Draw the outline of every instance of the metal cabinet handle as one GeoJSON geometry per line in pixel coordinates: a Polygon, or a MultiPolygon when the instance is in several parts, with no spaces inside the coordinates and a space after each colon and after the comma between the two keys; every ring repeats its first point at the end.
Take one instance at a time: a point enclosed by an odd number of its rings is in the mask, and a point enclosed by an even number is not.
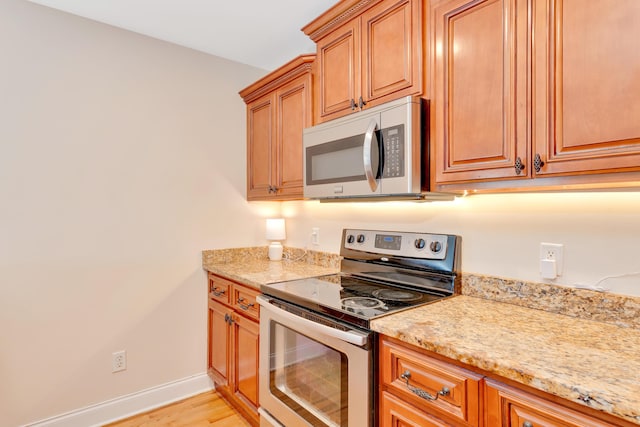
{"type": "Polygon", "coordinates": [[[212,286],[210,291],[214,296],[219,297],[225,295],[226,291],[225,290],[221,290],[219,289],[221,288],[212,286]]]}
{"type": "Polygon", "coordinates": [[[245,298],[241,297],[237,300],[237,303],[241,309],[246,311],[248,310],[256,304],[253,303],[247,304],[243,304],[243,301],[245,301],[245,298]]]}
{"type": "Polygon", "coordinates": [[[523,170],[524,170],[525,166],[520,157],[517,157],[514,167],[517,175],[520,175],[523,170]]]}
{"type": "Polygon", "coordinates": [[[268,192],[271,193],[277,193],[278,189],[276,186],[270,186],[272,185],[268,186],[268,192]]]}
{"type": "Polygon", "coordinates": [[[352,111],[356,109],[356,103],[354,99],[351,99],[351,109],[352,111]]]}
{"type": "Polygon", "coordinates": [[[229,324],[230,326],[233,322],[234,324],[234,321],[231,315],[227,313],[224,318],[225,318],[225,322],[229,324]]]}
{"type": "Polygon", "coordinates": [[[358,105],[361,110],[366,104],[366,101],[363,100],[362,96],[360,96],[359,99],[358,105]]]}
{"type": "Polygon", "coordinates": [[[522,427],[533,427],[533,423],[529,422],[530,421],[525,421],[524,423],[523,421],[522,427]]]}
{"type": "Polygon", "coordinates": [[[539,154],[536,154],[534,158],[534,168],[536,172],[540,172],[541,168],[545,165],[545,162],[544,162],[539,154]]]}
{"type": "Polygon", "coordinates": [[[410,371],[406,370],[403,374],[401,374],[400,378],[406,381],[406,387],[412,392],[420,397],[430,401],[434,401],[438,399],[439,396],[445,396],[450,394],[450,390],[448,387],[444,387],[439,391],[437,392],[435,396],[419,388],[410,385],[409,382],[411,375],[410,371]]]}

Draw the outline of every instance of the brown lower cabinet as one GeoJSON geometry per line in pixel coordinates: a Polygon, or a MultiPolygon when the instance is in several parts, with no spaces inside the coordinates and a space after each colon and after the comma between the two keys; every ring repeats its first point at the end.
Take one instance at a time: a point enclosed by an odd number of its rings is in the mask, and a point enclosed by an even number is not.
{"type": "Polygon", "coordinates": [[[538,391],[527,390],[526,386],[508,385],[498,377],[490,378],[459,362],[450,361],[420,348],[381,335],[379,343],[379,425],[383,427],[479,426],[494,427],[584,427],[629,426],[635,425],[626,421],[538,391]]]}
{"type": "Polygon", "coordinates": [[[251,288],[216,275],[208,273],[209,286],[208,309],[208,373],[215,383],[217,391],[232,404],[234,408],[246,418],[254,426],[260,425],[257,409],[259,405],[258,399],[259,309],[255,299],[259,292],[251,288]]]}
{"type": "Polygon", "coordinates": [[[449,424],[437,418],[430,416],[424,411],[404,401],[390,393],[383,391],[380,395],[380,421],[379,425],[382,427],[437,427],[448,426],[449,424]]]}
{"type": "Polygon", "coordinates": [[[379,364],[381,389],[380,398],[380,426],[439,426],[446,425],[479,426],[481,417],[480,396],[483,380],[483,376],[466,369],[444,362],[428,356],[418,348],[383,337],[380,342],[379,364]]]}
{"type": "Polygon", "coordinates": [[[499,382],[487,379],[485,395],[486,407],[486,425],[522,427],[600,427],[617,425],[605,422],[538,397],[526,392],[499,382]]]}

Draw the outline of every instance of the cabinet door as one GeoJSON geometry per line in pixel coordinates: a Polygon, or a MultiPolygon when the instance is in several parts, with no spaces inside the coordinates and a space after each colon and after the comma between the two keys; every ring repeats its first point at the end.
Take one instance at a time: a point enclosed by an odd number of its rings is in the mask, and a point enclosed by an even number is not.
{"type": "Polygon", "coordinates": [[[247,106],[247,196],[248,200],[263,199],[271,195],[271,189],[274,181],[275,153],[274,101],[273,96],[269,95],[258,99],[247,106]]]}
{"type": "Polygon", "coordinates": [[[378,104],[391,99],[390,95],[396,98],[421,92],[422,38],[421,2],[413,0],[386,0],[364,12],[361,18],[362,32],[362,96],[368,105],[378,104]]]}
{"type": "Polygon", "coordinates": [[[208,351],[208,371],[218,385],[227,385],[229,382],[230,366],[230,352],[231,348],[230,329],[227,320],[232,313],[232,310],[210,299],[208,305],[208,342],[209,346],[208,351]]]}
{"type": "Polygon", "coordinates": [[[380,404],[379,423],[381,427],[443,427],[449,424],[429,416],[423,412],[401,400],[391,394],[386,392],[381,392],[380,404]]]}
{"type": "Polygon", "coordinates": [[[536,175],[571,173],[592,173],[640,169],[640,55],[637,50],[640,37],[640,2],[636,0],[551,0],[534,2],[534,29],[536,36],[534,41],[533,112],[533,137],[536,154],[540,155],[544,165],[536,175]]]}
{"type": "Polygon", "coordinates": [[[276,95],[277,109],[277,118],[276,171],[276,193],[280,199],[291,197],[303,197],[303,144],[302,137],[304,128],[312,125],[311,82],[311,75],[308,73],[297,78],[277,91],[276,95]]]}
{"type": "Polygon", "coordinates": [[[524,426],[535,427],[603,427],[612,425],[532,395],[528,393],[491,380],[487,380],[485,390],[486,405],[485,410],[485,426],[500,426],[520,427],[524,426]]]}
{"type": "Polygon", "coordinates": [[[359,18],[344,24],[319,41],[317,45],[317,67],[316,72],[318,80],[318,121],[324,121],[350,113],[352,109],[352,105],[359,96],[360,92],[360,71],[359,18]]]}
{"type": "Polygon", "coordinates": [[[527,109],[527,58],[527,7],[526,0],[450,0],[438,4],[432,11],[432,21],[435,61],[432,139],[435,152],[436,184],[488,179],[528,177],[527,109]],[[516,168],[517,163],[525,165],[524,169],[516,168]]]}
{"type": "Polygon", "coordinates": [[[233,318],[233,349],[234,357],[233,361],[234,381],[234,385],[233,394],[256,411],[258,406],[258,365],[259,333],[259,323],[239,315],[235,314],[233,318]]]}

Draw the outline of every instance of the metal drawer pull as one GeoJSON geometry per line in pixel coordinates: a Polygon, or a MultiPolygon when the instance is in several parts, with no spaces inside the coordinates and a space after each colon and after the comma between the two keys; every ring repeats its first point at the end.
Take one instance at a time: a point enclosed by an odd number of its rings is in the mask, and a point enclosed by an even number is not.
{"type": "Polygon", "coordinates": [[[525,427],[533,427],[533,424],[531,423],[532,422],[527,421],[523,422],[522,426],[525,427]]]}
{"type": "Polygon", "coordinates": [[[241,307],[240,308],[246,311],[247,310],[248,310],[255,305],[254,303],[246,304],[248,305],[241,303],[246,300],[244,299],[246,298],[241,297],[237,300],[237,304],[241,307]]]}
{"type": "Polygon", "coordinates": [[[214,296],[219,297],[225,295],[226,291],[224,290],[218,290],[221,288],[216,287],[212,287],[211,292],[214,296]]]}
{"type": "Polygon", "coordinates": [[[411,375],[410,371],[406,370],[403,374],[401,374],[400,378],[406,381],[406,387],[412,392],[420,397],[430,401],[434,401],[437,400],[439,396],[444,396],[449,395],[450,391],[448,387],[443,387],[442,390],[438,391],[435,396],[423,390],[416,387],[410,385],[409,382],[411,375]]]}

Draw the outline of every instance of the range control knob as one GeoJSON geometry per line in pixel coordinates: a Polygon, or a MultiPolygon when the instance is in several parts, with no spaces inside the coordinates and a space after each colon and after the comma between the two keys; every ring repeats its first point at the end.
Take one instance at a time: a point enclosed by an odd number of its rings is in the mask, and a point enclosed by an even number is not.
{"type": "Polygon", "coordinates": [[[364,243],[365,240],[365,236],[363,234],[359,234],[357,238],[357,242],[360,243],[364,243]]]}
{"type": "Polygon", "coordinates": [[[355,239],[356,238],[352,235],[348,235],[347,238],[347,243],[351,244],[354,243],[355,239]]]}
{"type": "Polygon", "coordinates": [[[442,247],[442,244],[438,241],[434,241],[430,243],[430,248],[433,253],[437,253],[441,251],[442,247]]]}
{"type": "Polygon", "coordinates": [[[421,238],[414,240],[414,244],[415,248],[420,249],[424,249],[424,248],[426,244],[425,240],[421,238]]]}

